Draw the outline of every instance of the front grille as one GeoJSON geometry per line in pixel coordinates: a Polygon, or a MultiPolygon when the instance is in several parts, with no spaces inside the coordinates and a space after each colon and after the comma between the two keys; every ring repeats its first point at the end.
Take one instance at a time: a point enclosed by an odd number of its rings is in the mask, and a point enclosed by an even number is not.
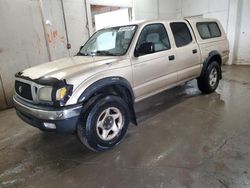
{"type": "Polygon", "coordinates": [[[15,81],[15,90],[18,95],[26,99],[31,100],[32,100],[32,96],[31,87],[29,84],[18,81],[15,81]]]}

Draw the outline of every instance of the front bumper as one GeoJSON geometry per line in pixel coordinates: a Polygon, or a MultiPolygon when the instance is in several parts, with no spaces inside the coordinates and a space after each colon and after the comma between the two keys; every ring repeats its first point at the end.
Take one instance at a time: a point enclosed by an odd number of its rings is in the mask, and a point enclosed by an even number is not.
{"type": "Polygon", "coordinates": [[[45,131],[49,131],[63,133],[72,133],[76,131],[76,128],[82,108],[82,104],[66,107],[57,108],[45,107],[35,106],[35,105],[28,103],[20,99],[16,96],[14,96],[13,99],[17,114],[23,121],[33,126],[45,131]],[[47,124],[54,125],[54,127],[52,128],[45,125],[47,124]]]}

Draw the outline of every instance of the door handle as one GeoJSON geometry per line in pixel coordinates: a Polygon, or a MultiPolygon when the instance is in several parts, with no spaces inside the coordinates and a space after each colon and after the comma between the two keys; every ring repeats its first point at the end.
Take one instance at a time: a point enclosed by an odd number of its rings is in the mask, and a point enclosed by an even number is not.
{"type": "Polygon", "coordinates": [[[175,56],[173,55],[172,55],[168,57],[169,59],[169,61],[175,60],[175,56]]]}
{"type": "Polygon", "coordinates": [[[192,50],[193,54],[196,54],[197,53],[197,49],[193,49],[195,50],[192,50]]]}

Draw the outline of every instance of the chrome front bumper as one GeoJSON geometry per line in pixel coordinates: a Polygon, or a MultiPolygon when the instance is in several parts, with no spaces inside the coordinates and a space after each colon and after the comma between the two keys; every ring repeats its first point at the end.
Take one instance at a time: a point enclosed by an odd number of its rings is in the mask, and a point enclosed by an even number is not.
{"type": "Polygon", "coordinates": [[[76,130],[76,126],[80,115],[82,110],[82,106],[81,104],[73,106],[57,108],[44,107],[36,106],[32,104],[26,102],[20,99],[16,96],[14,96],[13,99],[17,114],[22,120],[29,124],[42,130],[51,130],[45,127],[46,122],[47,123],[51,123],[55,124],[55,132],[73,132],[76,130]]]}
{"type": "Polygon", "coordinates": [[[37,106],[29,104],[28,103],[23,101],[21,102],[18,98],[14,96],[13,99],[15,108],[20,111],[26,114],[28,114],[40,119],[45,120],[60,120],[72,118],[80,115],[82,105],[79,105],[67,108],[56,109],[50,108],[52,109],[46,108],[38,108],[37,106]]]}

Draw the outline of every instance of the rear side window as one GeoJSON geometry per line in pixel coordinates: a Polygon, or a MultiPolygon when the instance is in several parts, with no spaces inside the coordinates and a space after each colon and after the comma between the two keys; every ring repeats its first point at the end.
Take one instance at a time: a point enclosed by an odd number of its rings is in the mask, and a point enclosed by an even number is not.
{"type": "Polygon", "coordinates": [[[192,37],[189,29],[186,24],[187,23],[181,22],[174,22],[176,23],[171,23],[170,25],[175,41],[177,47],[181,47],[187,45],[192,42],[192,37]]]}
{"type": "Polygon", "coordinates": [[[221,32],[219,27],[217,23],[215,22],[199,22],[201,23],[197,23],[197,25],[196,25],[201,38],[203,39],[207,39],[219,37],[221,36],[221,32]]]}

